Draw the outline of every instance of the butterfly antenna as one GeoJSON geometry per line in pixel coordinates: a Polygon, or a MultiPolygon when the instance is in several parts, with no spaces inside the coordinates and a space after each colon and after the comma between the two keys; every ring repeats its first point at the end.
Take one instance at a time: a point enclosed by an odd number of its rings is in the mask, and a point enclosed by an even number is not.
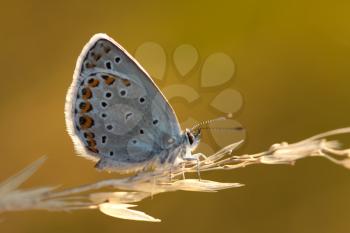
{"type": "Polygon", "coordinates": [[[202,125],[203,126],[204,125],[208,125],[214,122],[226,120],[228,118],[224,117],[220,117],[213,119],[204,121],[197,124],[192,127],[191,131],[193,131],[199,128],[199,129],[203,129],[202,125]]]}
{"type": "Polygon", "coordinates": [[[217,118],[201,122],[192,127],[191,131],[194,131],[198,129],[200,130],[204,129],[217,130],[232,130],[237,131],[244,130],[244,128],[239,126],[237,127],[229,127],[231,128],[223,127],[210,127],[209,125],[215,122],[220,121],[227,120],[227,118],[225,117],[219,117],[217,118]]]}
{"type": "Polygon", "coordinates": [[[201,129],[205,129],[216,130],[228,130],[239,131],[244,130],[244,128],[240,126],[236,126],[238,127],[230,127],[226,128],[222,127],[201,127],[201,129]]]}

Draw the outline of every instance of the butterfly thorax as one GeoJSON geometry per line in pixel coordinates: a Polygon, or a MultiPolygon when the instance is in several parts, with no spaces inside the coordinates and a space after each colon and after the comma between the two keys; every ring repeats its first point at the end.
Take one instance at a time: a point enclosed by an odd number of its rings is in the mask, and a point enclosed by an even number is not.
{"type": "MultiPolygon", "coordinates": [[[[169,148],[164,148],[164,150],[160,152],[159,156],[155,157],[160,159],[157,162],[161,164],[160,168],[165,169],[170,168],[170,169],[180,165],[183,162],[196,160],[195,156],[194,158],[192,154],[192,153],[197,147],[200,141],[200,131],[197,133],[191,132],[191,130],[187,129],[186,130],[182,132],[181,136],[178,142],[174,144],[169,148]]],[[[154,166],[157,167],[159,166],[154,166]]]]}

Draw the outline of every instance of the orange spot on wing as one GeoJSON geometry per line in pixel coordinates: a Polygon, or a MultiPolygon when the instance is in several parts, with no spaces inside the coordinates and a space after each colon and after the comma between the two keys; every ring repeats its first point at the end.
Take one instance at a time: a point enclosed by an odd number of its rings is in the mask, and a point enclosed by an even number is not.
{"type": "Polygon", "coordinates": [[[111,85],[115,82],[115,78],[111,77],[113,76],[103,75],[102,77],[107,85],[111,85]]]}
{"type": "Polygon", "coordinates": [[[122,79],[123,84],[128,87],[129,86],[131,85],[130,81],[126,79],[122,79]]]}
{"type": "Polygon", "coordinates": [[[88,83],[90,87],[95,87],[99,85],[99,80],[92,78],[88,80],[88,83]]]}
{"type": "Polygon", "coordinates": [[[92,128],[91,127],[93,126],[94,122],[92,118],[88,116],[84,115],[80,117],[79,118],[79,123],[82,129],[92,128]]]}
{"type": "Polygon", "coordinates": [[[95,153],[99,153],[99,150],[95,147],[87,147],[88,150],[95,153]]]}
{"type": "Polygon", "coordinates": [[[105,53],[109,53],[111,50],[111,48],[107,46],[105,48],[104,46],[104,51],[105,53]]]}
{"type": "Polygon", "coordinates": [[[92,91],[88,88],[83,88],[82,91],[82,98],[86,100],[86,99],[90,99],[92,96],[92,91]]]}
{"type": "Polygon", "coordinates": [[[101,58],[101,54],[94,54],[92,55],[94,60],[97,61],[101,58]]]}
{"type": "Polygon", "coordinates": [[[96,141],[93,139],[91,139],[87,141],[89,147],[96,147],[96,141]]]}
{"type": "Polygon", "coordinates": [[[92,110],[92,106],[90,102],[83,102],[79,104],[79,107],[83,113],[84,113],[88,112],[92,110]]]}
{"type": "Polygon", "coordinates": [[[88,139],[88,140],[92,140],[95,136],[94,133],[88,131],[84,133],[84,137],[88,139]]]}
{"type": "Polygon", "coordinates": [[[85,62],[85,67],[89,69],[92,68],[96,67],[96,65],[92,63],[88,62],[86,64],[85,62]]]}

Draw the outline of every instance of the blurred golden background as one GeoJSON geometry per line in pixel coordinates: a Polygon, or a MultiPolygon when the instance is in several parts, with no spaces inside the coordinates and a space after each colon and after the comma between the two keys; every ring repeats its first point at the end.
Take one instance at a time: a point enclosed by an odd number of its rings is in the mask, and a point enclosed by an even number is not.
{"type": "MultiPolygon", "coordinates": [[[[1,152],[0,180],[5,179],[41,156],[48,155],[48,161],[24,186],[28,187],[62,184],[66,187],[92,182],[118,175],[98,172],[93,168],[93,163],[76,156],[70,139],[65,130],[64,107],[66,91],[71,82],[75,62],[82,48],[92,35],[98,32],[106,32],[133,54],[140,45],[147,41],[153,41],[164,47],[167,57],[165,80],[157,82],[162,88],[168,84],[185,83],[194,87],[201,97],[200,108],[195,110],[184,101],[178,100],[173,103],[180,120],[189,117],[205,120],[216,115],[205,107],[221,89],[232,88],[240,92],[244,100],[244,105],[234,117],[247,129],[247,142],[237,153],[252,153],[264,150],[274,143],[284,141],[293,142],[324,131],[350,125],[350,66],[350,1],[330,1],[215,1],[211,3],[200,1],[178,1],[174,2],[154,1],[23,1],[13,0],[1,3],[0,25],[1,33],[0,42],[1,90],[0,95],[1,113],[0,128],[1,152]],[[224,52],[234,60],[236,69],[234,77],[231,81],[215,88],[199,88],[201,64],[211,53],[224,52]],[[193,45],[199,52],[199,63],[185,81],[176,71],[171,60],[174,49],[183,43],[193,45]]],[[[229,172],[217,172],[202,174],[202,178],[244,183],[245,187],[215,193],[201,193],[179,192],[159,195],[140,203],[139,209],[164,221],[156,224],[128,221],[111,218],[96,211],[81,211],[70,213],[60,213],[37,211],[10,213],[1,216],[0,232],[86,232],[231,232],[248,233],[299,232],[335,233],[350,232],[350,171],[319,158],[311,158],[297,162],[296,166],[253,166],[229,172]]],[[[205,142],[213,145],[212,139],[205,142]]],[[[350,139],[342,138],[346,142],[350,143],[350,139]]]]}

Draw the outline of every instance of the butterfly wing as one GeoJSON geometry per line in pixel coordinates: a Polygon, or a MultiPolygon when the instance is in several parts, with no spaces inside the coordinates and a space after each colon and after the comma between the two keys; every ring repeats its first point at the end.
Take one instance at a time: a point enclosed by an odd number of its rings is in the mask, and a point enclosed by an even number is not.
{"type": "Polygon", "coordinates": [[[124,166],[130,169],[134,164],[139,166],[152,160],[164,150],[179,142],[181,135],[181,130],[175,113],[161,92],[143,68],[139,65],[135,59],[116,42],[105,34],[95,34],[84,48],[78,59],[72,83],[67,95],[65,114],[68,131],[72,138],[78,153],[93,160],[110,161],[121,170],[124,166]]]}

